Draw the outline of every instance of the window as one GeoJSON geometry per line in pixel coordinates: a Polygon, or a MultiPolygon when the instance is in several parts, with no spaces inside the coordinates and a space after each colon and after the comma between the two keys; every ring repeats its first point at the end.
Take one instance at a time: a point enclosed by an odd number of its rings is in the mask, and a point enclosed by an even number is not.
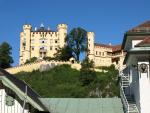
{"type": "Polygon", "coordinates": [[[25,46],[26,46],[26,43],[24,41],[22,45],[25,46]]]}
{"type": "Polygon", "coordinates": [[[102,56],[104,56],[104,52],[102,52],[102,56]]]}
{"type": "Polygon", "coordinates": [[[32,45],[31,50],[34,51],[34,47],[32,45]]]}
{"type": "Polygon", "coordinates": [[[40,43],[44,43],[42,44],[46,43],[47,40],[45,39],[40,39],[40,43]]]}
{"type": "Polygon", "coordinates": [[[101,56],[101,52],[99,52],[100,57],[101,56]]]}
{"type": "Polygon", "coordinates": [[[118,64],[118,60],[116,60],[116,64],[118,64]]]}
{"type": "Polygon", "coordinates": [[[54,49],[57,50],[57,48],[54,49]]]}
{"type": "Polygon", "coordinates": [[[96,50],[96,54],[97,56],[97,52],[96,50]]]}
{"type": "Polygon", "coordinates": [[[42,52],[40,52],[40,57],[42,57],[42,52]]]}
{"type": "Polygon", "coordinates": [[[57,40],[55,40],[55,43],[57,43],[57,40]]]}
{"type": "Polygon", "coordinates": [[[50,50],[52,50],[52,46],[50,46],[50,50]]]}
{"type": "Polygon", "coordinates": [[[46,50],[46,46],[40,46],[40,50],[46,50]]]}

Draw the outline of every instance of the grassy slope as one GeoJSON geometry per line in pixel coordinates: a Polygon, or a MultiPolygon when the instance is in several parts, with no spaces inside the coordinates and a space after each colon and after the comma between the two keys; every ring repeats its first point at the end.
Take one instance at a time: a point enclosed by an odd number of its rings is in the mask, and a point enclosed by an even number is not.
{"type": "MultiPolygon", "coordinates": [[[[60,65],[62,66],[58,66],[48,71],[44,72],[34,71],[31,73],[27,73],[23,72],[16,74],[17,77],[25,81],[35,90],[43,97],[69,97],[89,97],[89,92],[94,91],[95,91],[96,88],[100,89],[100,95],[103,97],[111,97],[118,96],[119,94],[119,89],[117,85],[116,86],[117,80],[117,71],[114,70],[114,68],[108,68],[108,73],[102,73],[104,72],[99,73],[95,73],[97,74],[97,80],[87,86],[82,86],[79,80],[80,72],[76,70],[70,68],[70,66],[66,65],[60,65]]],[[[92,96],[95,97],[97,96],[92,96]]]]}

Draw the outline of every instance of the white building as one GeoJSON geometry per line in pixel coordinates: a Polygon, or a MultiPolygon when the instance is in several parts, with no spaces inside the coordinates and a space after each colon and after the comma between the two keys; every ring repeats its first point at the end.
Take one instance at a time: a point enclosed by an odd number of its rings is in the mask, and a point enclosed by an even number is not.
{"type": "Polygon", "coordinates": [[[41,97],[30,88],[27,84],[20,80],[15,77],[16,76],[11,75],[5,71],[1,69],[0,70],[0,113],[30,113],[32,107],[38,110],[39,112],[40,113],[47,111],[46,107],[45,107],[39,99],[41,97]]]}
{"type": "Polygon", "coordinates": [[[127,54],[124,61],[124,64],[126,64],[127,68],[123,70],[120,74],[121,74],[121,95],[124,105],[124,107],[126,111],[126,113],[150,113],[150,65],[149,67],[150,63],[150,21],[148,21],[130,30],[126,33],[125,33],[122,45],[122,49],[123,47],[124,51],[127,51],[127,54]]]}

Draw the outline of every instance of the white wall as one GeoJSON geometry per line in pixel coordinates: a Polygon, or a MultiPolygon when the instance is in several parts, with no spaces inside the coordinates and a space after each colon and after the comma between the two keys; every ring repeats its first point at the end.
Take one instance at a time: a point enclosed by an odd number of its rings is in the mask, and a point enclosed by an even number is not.
{"type": "Polygon", "coordinates": [[[132,40],[132,48],[135,48],[133,47],[142,41],[143,40],[132,40]]]}
{"type": "MultiPolygon", "coordinates": [[[[5,96],[7,95],[4,89],[0,89],[0,113],[22,113],[22,109],[23,110],[21,105],[20,104],[16,99],[15,102],[13,106],[7,106],[5,103],[5,96]]],[[[27,110],[25,110],[24,113],[29,113],[29,111],[27,110]]]]}
{"type": "Polygon", "coordinates": [[[148,72],[146,73],[141,73],[139,70],[139,83],[140,97],[140,103],[141,113],[150,113],[150,82],[149,67],[149,62],[142,62],[138,62],[139,66],[141,63],[143,63],[147,64],[148,68],[148,72]]]}

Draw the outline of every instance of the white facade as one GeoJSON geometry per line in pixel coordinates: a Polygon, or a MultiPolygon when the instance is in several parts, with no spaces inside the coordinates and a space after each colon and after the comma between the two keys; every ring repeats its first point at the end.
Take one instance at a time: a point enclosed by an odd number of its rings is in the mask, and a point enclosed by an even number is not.
{"type": "Polygon", "coordinates": [[[128,52],[127,53],[124,62],[126,64],[127,68],[123,70],[123,74],[121,76],[121,88],[123,89],[123,93],[121,90],[121,95],[123,103],[125,110],[126,113],[150,113],[150,31],[147,30],[150,26],[143,24],[126,33],[123,42],[123,49],[128,52]]]}
{"type": "MultiPolygon", "coordinates": [[[[23,103],[20,99],[19,101],[14,98],[14,104],[12,106],[8,106],[6,103],[6,96],[9,94],[7,94],[5,89],[0,89],[0,113],[23,113],[23,103]]],[[[24,109],[24,113],[29,113],[29,111],[27,107],[24,109]]]]}

